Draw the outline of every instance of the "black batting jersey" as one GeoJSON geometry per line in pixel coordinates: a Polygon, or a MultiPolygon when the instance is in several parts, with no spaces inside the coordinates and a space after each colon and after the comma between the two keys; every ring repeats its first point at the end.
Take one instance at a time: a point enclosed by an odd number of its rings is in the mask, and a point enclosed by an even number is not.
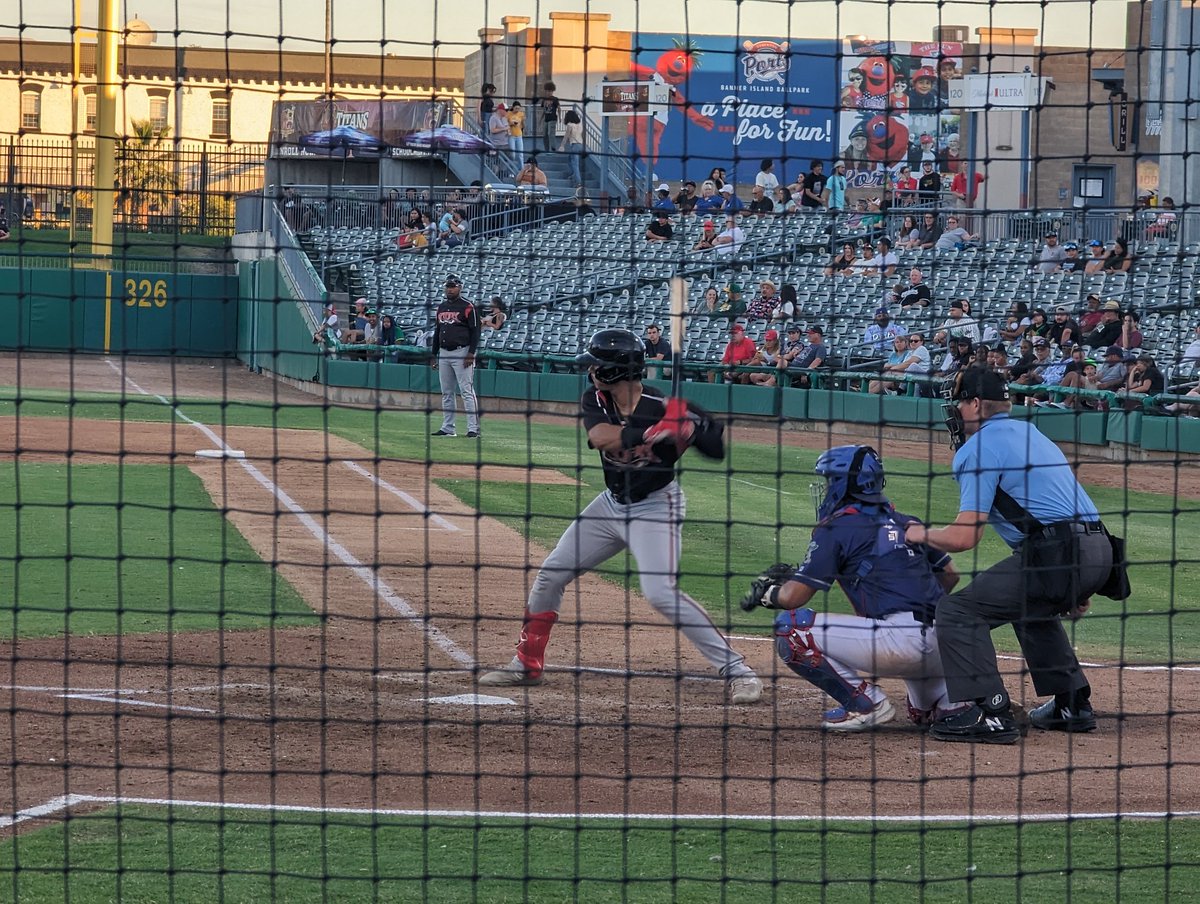
{"type": "MultiPolygon", "coordinates": [[[[617,453],[600,452],[600,456],[607,488],[623,504],[636,503],[675,480],[680,454],[672,441],[651,444],[636,442],[646,430],[661,420],[665,411],[666,399],[660,391],[644,385],[641,397],[630,416],[622,417],[609,391],[593,388],[586,390],[581,399],[581,415],[586,431],[599,424],[614,424],[624,428],[625,448],[617,453]]],[[[724,458],[723,427],[701,408],[689,403],[689,417],[696,427],[690,443],[708,458],[724,458]]]]}

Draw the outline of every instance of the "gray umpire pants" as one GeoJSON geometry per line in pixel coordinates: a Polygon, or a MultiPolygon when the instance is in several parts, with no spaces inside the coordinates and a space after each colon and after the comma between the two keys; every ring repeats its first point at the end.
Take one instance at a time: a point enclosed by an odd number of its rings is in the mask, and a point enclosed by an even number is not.
{"type": "Polygon", "coordinates": [[[473,383],[474,365],[468,366],[464,363],[469,351],[468,346],[450,351],[440,349],[438,359],[443,415],[442,430],[455,433],[456,403],[455,394],[456,386],[463,399],[468,418],[468,432],[479,432],[478,403],[473,383]]]}
{"type": "Polygon", "coordinates": [[[692,643],[723,678],[753,673],[740,654],[736,653],[702,607],[678,587],[682,524],[686,513],[686,502],[682,489],[674,482],[639,502],[623,505],[608,490],[593,500],[569,526],[536,575],[528,600],[528,609],[532,614],[561,610],[565,588],[581,574],[591,570],[627,548],[637,564],[642,592],[650,604],[692,643]]]}
{"type": "MultiPolygon", "coordinates": [[[[1028,601],[1022,557],[1018,551],[977,575],[964,589],[941,598],[936,609],[935,628],[950,701],[965,702],[986,698],[1004,691],[990,632],[1001,625],[1011,622],[1039,697],[1076,691],[1088,685],[1060,617],[1078,601],[1028,601]]],[[[1106,534],[1081,534],[1079,587],[1081,600],[1091,596],[1104,584],[1112,568],[1112,550],[1106,534]]]]}

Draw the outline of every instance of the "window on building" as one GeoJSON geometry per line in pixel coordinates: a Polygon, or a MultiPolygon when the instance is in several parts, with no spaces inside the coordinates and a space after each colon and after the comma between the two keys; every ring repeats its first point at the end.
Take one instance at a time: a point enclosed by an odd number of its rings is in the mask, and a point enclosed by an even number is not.
{"type": "Polygon", "coordinates": [[[85,95],[85,115],[84,132],[95,133],[97,126],[97,95],[94,93],[89,93],[85,95]]]}
{"type": "Polygon", "coordinates": [[[162,132],[167,128],[168,102],[166,96],[153,96],[149,98],[149,121],[152,128],[157,132],[162,132]]]}
{"type": "Polygon", "coordinates": [[[21,95],[21,130],[40,131],[41,127],[41,92],[36,90],[24,90],[21,95]]]}
{"type": "Polygon", "coordinates": [[[212,108],[211,137],[216,138],[230,138],[230,99],[226,96],[213,97],[212,108]]]}

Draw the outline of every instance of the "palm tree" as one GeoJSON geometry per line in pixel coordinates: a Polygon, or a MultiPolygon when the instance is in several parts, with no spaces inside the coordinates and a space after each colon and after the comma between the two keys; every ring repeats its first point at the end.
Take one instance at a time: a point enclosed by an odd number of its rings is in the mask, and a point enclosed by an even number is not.
{"type": "Polygon", "coordinates": [[[169,127],[156,128],[149,120],[132,120],[130,134],[126,135],[119,146],[116,164],[118,209],[125,214],[126,222],[147,226],[149,214],[167,210],[177,187],[170,156],[171,152],[165,141],[170,131],[169,127]]]}

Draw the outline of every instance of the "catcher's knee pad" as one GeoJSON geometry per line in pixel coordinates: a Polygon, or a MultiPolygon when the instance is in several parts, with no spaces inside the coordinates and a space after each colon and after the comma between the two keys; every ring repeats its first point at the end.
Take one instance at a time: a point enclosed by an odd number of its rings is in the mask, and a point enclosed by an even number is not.
{"type": "Polygon", "coordinates": [[[775,630],[777,651],[786,664],[801,663],[814,667],[820,667],[823,656],[811,629],[815,621],[815,611],[807,607],[798,609],[781,611],[775,618],[775,630]]]}

